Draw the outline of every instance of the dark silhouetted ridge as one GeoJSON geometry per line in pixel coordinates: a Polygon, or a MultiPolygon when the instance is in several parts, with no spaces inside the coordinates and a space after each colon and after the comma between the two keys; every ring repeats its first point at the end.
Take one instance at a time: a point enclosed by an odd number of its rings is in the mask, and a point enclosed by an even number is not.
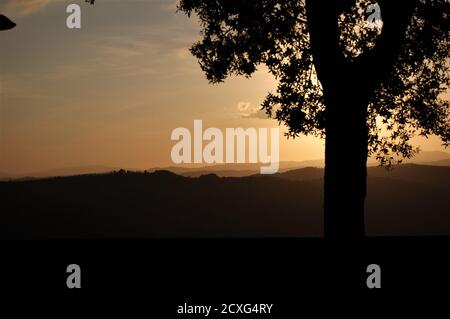
{"type": "MultiPolygon", "coordinates": [[[[212,173],[197,178],[181,176],[166,170],[159,170],[152,173],[120,170],[109,174],[96,174],[18,181],[0,182],[0,238],[143,238],[166,237],[318,237],[323,235],[322,201],[323,197],[323,169],[306,168],[274,175],[256,175],[245,177],[219,177],[212,173]]],[[[432,235],[450,235],[450,223],[448,187],[450,179],[447,167],[432,167],[417,165],[402,165],[392,171],[369,169],[366,215],[368,235],[405,236],[432,235]]]]}

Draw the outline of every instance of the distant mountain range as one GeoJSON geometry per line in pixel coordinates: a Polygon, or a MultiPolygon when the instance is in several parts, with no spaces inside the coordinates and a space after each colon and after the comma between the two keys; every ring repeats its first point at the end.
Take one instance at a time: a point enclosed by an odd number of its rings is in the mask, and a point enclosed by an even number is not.
{"type": "MultiPolygon", "coordinates": [[[[255,175],[244,177],[219,177],[215,173],[196,177],[186,177],[164,170],[142,173],[121,171],[113,173],[72,176],[23,181],[0,182],[0,200],[2,207],[0,218],[0,238],[141,238],[164,237],[301,237],[322,236],[323,222],[322,202],[323,198],[323,169],[309,167],[282,172],[274,175],[255,175]]],[[[450,167],[404,164],[390,171],[377,167],[369,167],[368,172],[368,196],[366,202],[366,223],[368,236],[437,235],[450,235],[450,167]]]]}
{"type": "Polygon", "coordinates": [[[43,171],[33,172],[22,174],[15,174],[0,172],[0,179],[25,179],[42,178],[46,177],[59,176],[70,176],[86,174],[100,173],[106,173],[111,172],[116,170],[120,170],[120,168],[114,167],[105,166],[97,165],[92,165],[88,166],[72,167],[55,169],[43,171]]]}
{"type": "MultiPolygon", "coordinates": [[[[213,173],[221,177],[239,177],[252,175],[258,173],[261,166],[261,163],[253,164],[224,164],[199,167],[181,167],[177,166],[173,167],[166,167],[149,169],[149,171],[161,170],[162,169],[171,171],[184,176],[196,177],[210,173],[213,173]]],[[[421,152],[411,159],[405,159],[402,163],[412,163],[437,166],[450,166],[450,154],[442,151],[424,151],[426,152],[421,152]]],[[[325,164],[323,158],[322,160],[290,161],[280,162],[279,172],[284,172],[299,168],[312,167],[322,168],[325,164]]],[[[368,166],[378,166],[378,162],[374,159],[368,159],[368,166]]]]}
{"type": "MultiPolygon", "coordinates": [[[[203,166],[199,165],[186,167],[182,166],[156,167],[150,168],[146,171],[152,172],[158,170],[167,170],[183,176],[196,177],[207,174],[213,173],[221,177],[235,177],[250,176],[260,171],[261,163],[251,164],[246,163],[244,164],[223,164],[203,166]]],[[[120,170],[120,167],[115,167],[96,165],[87,166],[73,167],[34,172],[23,174],[13,174],[5,172],[0,172],[0,180],[23,179],[29,179],[56,176],[68,176],[97,173],[101,174],[120,170]]],[[[436,166],[450,166],[450,154],[442,151],[425,151],[420,153],[412,159],[408,160],[404,160],[404,163],[413,163],[436,166]]],[[[286,161],[280,162],[279,172],[284,172],[295,169],[307,167],[324,167],[324,159],[319,160],[295,161],[286,161]]],[[[377,161],[373,159],[369,159],[368,166],[378,166],[377,161]]],[[[139,169],[129,168],[125,170],[134,171],[140,171],[139,169]]]]}

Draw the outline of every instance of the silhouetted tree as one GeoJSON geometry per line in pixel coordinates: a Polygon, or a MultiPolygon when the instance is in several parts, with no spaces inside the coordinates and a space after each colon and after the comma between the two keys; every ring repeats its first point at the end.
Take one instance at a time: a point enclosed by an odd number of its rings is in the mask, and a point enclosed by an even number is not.
{"type": "Polygon", "coordinates": [[[0,31],[7,30],[14,28],[16,25],[15,23],[11,21],[8,17],[5,16],[0,14],[0,31]]]}
{"type": "Polygon", "coordinates": [[[217,83],[234,74],[250,77],[259,64],[265,64],[278,81],[277,91],[268,95],[262,106],[268,114],[289,128],[288,137],[296,137],[302,134],[324,137],[326,141],[324,202],[325,222],[325,237],[364,237],[364,202],[366,194],[366,165],[368,155],[376,156],[382,164],[391,164],[398,156],[411,157],[416,151],[409,142],[415,133],[426,137],[433,134],[441,137],[444,145],[448,145],[450,135],[449,122],[449,103],[440,97],[449,85],[449,19],[450,5],[447,0],[378,0],[383,24],[381,28],[367,26],[366,8],[375,1],[361,0],[303,0],[291,1],[269,0],[181,0],[177,9],[200,20],[203,39],[190,48],[210,82],[217,83]]]}

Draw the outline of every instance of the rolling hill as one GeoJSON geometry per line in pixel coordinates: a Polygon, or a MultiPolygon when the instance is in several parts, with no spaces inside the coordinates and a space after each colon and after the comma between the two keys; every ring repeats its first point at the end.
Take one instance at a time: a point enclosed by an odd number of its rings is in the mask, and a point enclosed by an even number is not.
{"type": "MultiPolygon", "coordinates": [[[[178,175],[168,171],[158,171],[151,173],[118,172],[105,174],[73,176],[14,182],[0,182],[0,197],[2,208],[0,219],[0,238],[142,238],[165,237],[313,237],[322,236],[323,219],[322,214],[323,169],[305,168],[271,176],[259,175],[244,177],[218,177],[215,173],[194,178],[178,175]]],[[[450,225],[449,168],[417,165],[404,165],[388,174],[373,168],[369,169],[368,194],[366,205],[367,234],[371,236],[388,235],[450,235],[450,225]]]]}

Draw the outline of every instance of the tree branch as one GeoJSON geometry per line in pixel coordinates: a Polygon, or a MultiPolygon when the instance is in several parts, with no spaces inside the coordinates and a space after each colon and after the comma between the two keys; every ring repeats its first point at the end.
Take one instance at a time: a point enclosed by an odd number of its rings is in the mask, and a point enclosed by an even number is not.
{"type": "Polygon", "coordinates": [[[385,0],[379,0],[383,22],[383,28],[382,33],[378,39],[374,48],[364,53],[355,60],[353,67],[353,71],[358,78],[365,81],[368,92],[372,92],[377,89],[380,84],[390,75],[400,55],[402,46],[405,42],[407,29],[411,21],[414,11],[418,4],[418,0],[397,0],[393,1],[385,0]]]}

